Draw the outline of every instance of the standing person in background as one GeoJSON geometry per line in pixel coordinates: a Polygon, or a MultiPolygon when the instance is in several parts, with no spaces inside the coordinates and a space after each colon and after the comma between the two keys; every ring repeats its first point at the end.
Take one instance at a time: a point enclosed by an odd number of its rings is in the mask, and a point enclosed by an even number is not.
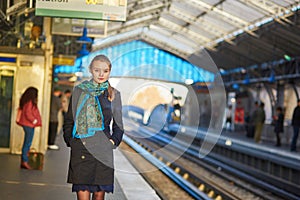
{"type": "Polygon", "coordinates": [[[227,109],[226,110],[226,119],[225,124],[227,132],[228,131],[232,131],[232,105],[229,105],[227,109]]]}
{"type": "Polygon", "coordinates": [[[255,126],[255,130],[254,139],[256,143],[260,143],[261,141],[261,134],[263,127],[265,119],[264,103],[262,102],[261,102],[258,108],[255,112],[253,118],[255,126]]]}
{"type": "Polygon", "coordinates": [[[59,148],[55,143],[56,138],[58,129],[58,112],[59,112],[61,108],[61,104],[60,100],[61,92],[58,88],[54,88],[53,92],[51,96],[51,100],[50,115],[49,129],[48,140],[48,149],[53,150],[58,150],[59,148]]]}
{"type": "Polygon", "coordinates": [[[65,116],[67,112],[69,103],[69,99],[71,95],[71,91],[67,89],[64,93],[60,96],[61,108],[58,113],[58,136],[61,132],[62,134],[63,129],[62,126],[63,128],[63,124],[65,117],[65,116]]]}
{"type": "Polygon", "coordinates": [[[280,132],[281,133],[283,133],[284,129],[284,118],[283,109],[281,107],[277,107],[276,110],[276,114],[273,119],[274,121],[274,126],[275,124],[274,131],[276,135],[276,146],[281,146],[280,132]]]}
{"type": "Polygon", "coordinates": [[[71,92],[68,88],[61,97],[62,110],[63,118],[65,118],[65,116],[68,110],[69,101],[71,96],[71,92]]]}
{"type": "Polygon", "coordinates": [[[300,100],[297,101],[297,106],[295,108],[293,112],[292,120],[293,132],[293,137],[291,143],[291,149],[289,149],[293,152],[296,152],[297,146],[297,142],[299,133],[300,125],[300,100]]]}
{"type": "Polygon", "coordinates": [[[247,131],[247,135],[246,136],[250,138],[253,138],[255,133],[255,117],[257,116],[255,116],[258,109],[259,109],[259,105],[258,101],[255,101],[254,106],[254,112],[253,110],[251,114],[249,114],[249,118],[247,119],[248,121],[247,131]]]}
{"type": "Polygon", "coordinates": [[[64,96],[65,96],[69,99],[70,99],[72,92],[71,94],[71,90],[68,89],[64,91],[64,96]]]}
{"type": "Polygon", "coordinates": [[[92,193],[92,200],[104,200],[105,192],[113,192],[114,184],[113,151],[121,142],[124,131],[122,119],[122,108],[120,92],[111,86],[108,81],[111,70],[111,62],[105,55],[97,55],[92,61],[89,67],[92,76],[91,80],[83,82],[76,86],[71,97],[67,114],[63,125],[64,139],[66,143],[71,149],[68,177],[68,183],[73,183],[72,192],[77,192],[77,200],[89,200],[92,193]]]}
{"type": "Polygon", "coordinates": [[[20,167],[26,169],[33,169],[29,166],[28,161],[28,156],[27,154],[31,146],[34,134],[34,128],[42,125],[40,112],[37,106],[38,96],[38,91],[35,87],[30,87],[26,89],[26,90],[22,95],[20,100],[19,107],[22,111],[20,118],[18,122],[19,125],[22,126],[25,133],[24,142],[22,148],[21,163],[20,167]]]}

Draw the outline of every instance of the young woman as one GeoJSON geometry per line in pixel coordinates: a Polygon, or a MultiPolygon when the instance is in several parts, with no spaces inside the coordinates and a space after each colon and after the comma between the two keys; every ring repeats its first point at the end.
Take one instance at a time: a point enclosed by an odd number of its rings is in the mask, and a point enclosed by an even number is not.
{"type": "Polygon", "coordinates": [[[38,89],[34,88],[35,87],[30,87],[26,89],[26,90],[22,95],[20,100],[19,107],[22,111],[18,124],[22,126],[25,133],[24,141],[22,149],[21,162],[21,168],[28,169],[33,169],[29,166],[28,162],[28,158],[27,154],[31,146],[34,134],[34,128],[42,125],[40,112],[37,106],[38,89]]]}
{"type": "Polygon", "coordinates": [[[75,87],[70,100],[68,111],[66,114],[63,127],[64,133],[64,139],[67,145],[71,148],[71,152],[68,175],[68,183],[73,183],[72,191],[77,193],[77,200],[86,200],[90,199],[90,194],[93,194],[93,200],[100,200],[104,199],[105,192],[113,192],[114,177],[113,158],[113,148],[116,148],[121,142],[124,131],[123,132],[122,112],[120,92],[110,86],[108,81],[111,70],[111,62],[105,55],[98,55],[91,62],[89,69],[92,75],[92,79],[81,83],[75,87]],[[111,121],[113,122],[111,127],[111,121]]]}

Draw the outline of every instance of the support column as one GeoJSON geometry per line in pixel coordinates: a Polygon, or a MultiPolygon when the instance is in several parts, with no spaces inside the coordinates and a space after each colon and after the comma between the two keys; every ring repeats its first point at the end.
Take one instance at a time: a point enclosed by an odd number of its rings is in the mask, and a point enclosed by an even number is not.
{"type": "Polygon", "coordinates": [[[265,86],[265,88],[268,94],[270,100],[271,110],[272,114],[271,112],[271,116],[274,116],[275,114],[276,100],[274,95],[272,91],[271,85],[269,84],[264,84],[265,86]]]}
{"type": "Polygon", "coordinates": [[[284,104],[284,86],[286,86],[282,83],[278,82],[277,87],[277,95],[276,99],[277,99],[276,103],[276,107],[280,106],[281,107],[283,108],[284,104]]]}
{"type": "Polygon", "coordinates": [[[292,86],[294,90],[297,100],[299,100],[299,95],[296,85],[295,87],[295,83],[292,83],[292,86]]]}
{"type": "Polygon", "coordinates": [[[43,92],[43,100],[42,107],[43,105],[43,110],[41,114],[43,115],[45,120],[43,123],[42,129],[42,133],[43,133],[40,139],[40,150],[41,152],[45,152],[47,148],[48,132],[49,122],[49,118],[51,99],[52,74],[52,68],[53,48],[51,30],[51,18],[49,17],[44,17],[43,27],[45,36],[45,42],[42,47],[45,53],[45,63],[44,68],[45,66],[44,81],[44,88],[42,92],[43,92]]]}

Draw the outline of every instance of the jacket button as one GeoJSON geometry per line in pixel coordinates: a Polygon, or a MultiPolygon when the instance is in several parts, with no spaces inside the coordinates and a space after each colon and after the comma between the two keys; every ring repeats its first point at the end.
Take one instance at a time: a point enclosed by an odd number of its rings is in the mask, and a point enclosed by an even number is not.
{"type": "Polygon", "coordinates": [[[81,159],[85,159],[85,156],[83,155],[82,154],[81,159]]]}

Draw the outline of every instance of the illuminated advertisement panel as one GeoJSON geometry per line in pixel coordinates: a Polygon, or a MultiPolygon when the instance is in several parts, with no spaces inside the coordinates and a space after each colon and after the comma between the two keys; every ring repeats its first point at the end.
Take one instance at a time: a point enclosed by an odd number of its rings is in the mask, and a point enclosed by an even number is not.
{"type": "Polygon", "coordinates": [[[36,0],[36,7],[35,14],[38,16],[63,17],[70,18],[74,18],[91,19],[99,20],[122,21],[126,21],[126,14],[127,0],[36,0]]]}

